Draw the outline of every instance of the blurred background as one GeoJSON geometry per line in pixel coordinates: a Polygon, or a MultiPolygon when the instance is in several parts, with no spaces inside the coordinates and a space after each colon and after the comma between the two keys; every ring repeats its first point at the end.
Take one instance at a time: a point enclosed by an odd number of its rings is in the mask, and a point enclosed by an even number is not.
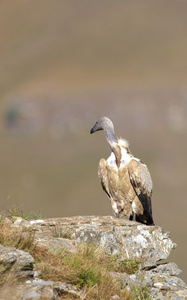
{"type": "Polygon", "coordinates": [[[187,243],[186,222],[187,203],[186,199],[187,171],[186,151],[187,147],[187,2],[180,0],[153,1],[149,0],[122,1],[104,0],[85,1],[67,0],[46,1],[36,0],[1,0],[0,6],[0,211],[6,211],[14,205],[28,214],[32,211],[38,212],[44,217],[59,217],[77,215],[112,215],[111,206],[100,185],[97,175],[98,162],[101,157],[107,158],[111,152],[102,131],[90,137],[89,131],[99,117],[108,116],[114,122],[116,134],[129,140],[132,153],[147,163],[152,176],[154,187],[152,202],[155,223],[171,233],[171,237],[178,245],[168,260],[176,262],[183,271],[180,277],[187,282],[187,243]]]}

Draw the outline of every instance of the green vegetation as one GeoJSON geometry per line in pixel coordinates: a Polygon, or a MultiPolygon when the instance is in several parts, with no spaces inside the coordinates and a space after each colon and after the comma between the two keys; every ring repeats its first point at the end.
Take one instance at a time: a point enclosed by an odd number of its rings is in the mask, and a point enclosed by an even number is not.
{"type": "Polygon", "coordinates": [[[34,231],[33,231],[28,228],[24,228],[20,230],[21,229],[13,228],[11,226],[11,222],[6,219],[5,220],[1,220],[0,225],[0,244],[4,245],[5,246],[11,246],[24,251],[33,252],[36,246],[35,247],[34,240],[34,231]]]}
{"type": "Polygon", "coordinates": [[[122,273],[133,274],[137,271],[139,270],[140,264],[141,261],[136,259],[130,260],[126,259],[122,260],[120,260],[120,256],[122,256],[122,254],[119,254],[115,255],[108,255],[112,263],[113,267],[113,269],[117,272],[122,273]]]}
{"type": "Polygon", "coordinates": [[[153,299],[149,297],[149,288],[148,290],[147,286],[144,285],[144,286],[139,287],[131,286],[131,288],[133,291],[132,295],[132,299],[137,300],[137,299],[140,300],[138,299],[143,300],[149,300],[153,299]]]}
{"type": "MultiPolygon", "coordinates": [[[[111,267],[108,266],[109,259],[100,251],[94,247],[85,247],[81,246],[77,253],[70,253],[64,250],[49,249],[37,245],[34,241],[34,232],[29,229],[20,230],[20,229],[11,227],[11,222],[9,222],[5,219],[0,222],[0,243],[5,246],[12,246],[22,250],[28,251],[34,258],[35,262],[35,269],[41,272],[40,278],[45,280],[62,281],[76,285],[79,288],[83,288],[86,294],[90,295],[87,299],[93,299],[97,296],[98,299],[108,299],[114,294],[119,293],[119,289],[117,283],[113,279],[109,272],[111,267]]],[[[6,269],[2,269],[0,276],[4,273],[6,269]]],[[[1,282],[1,284],[5,283],[6,277],[1,282]]]]}
{"type": "MultiPolygon", "coordinates": [[[[34,242],[34,231],[24,228],[22,229],[12,228],[10,219],[4,219],[1,215],[0,228],[0,243],[1,245],[14,247],[18,249],[26,251],[30,253],[34,253],[36,248],[36,244],[34,242]]],[[[12,283],[11,284],[17,283],[15,282],[21,279],[17,277],[16,271],[11,269],[14,268],[10,265],[6,265],[0,264],[0,285],[12,283]],[[9,273],[10,270],[14,271],[13,272],[9,273]]]]}
{"type": "Polygon", "coordinates": [[[51,228],[52,235],[55,237],[60,238],[64,238],[71,239],[71,237],[73,233],[73,231],[69,228],[63,230],[57,225],[55,225],[55,226],[51,228]]]}
{"type": "Polygon", "coordinates": [[[8,216],[11,217],[20,217],[26,220],[30,220],[34,219],[32,220],[41,219],[42,217],[43,216],[39,213],[33,211],[28,215],[27,215],[15,205],[13,205],[8,211],[8,216]]]}
{"type": "MultiPolygon", "coordinates": [[[[35,232],[29,228],[25,228],[21,229],[12,227],[12,222],[6,218],[1,218],[0,227],[0,244],[7,246],[12,246],[22,250],[27,251],[32,255],[35,261],[35,270],[37,270],[40,278],[46,280],[51,280],[55,282],[66,282],[75,285],[78,289],[82,289],[87,298],[84,299],[109,299],[114,295],[118,295],[123,299],[148,299],[148,291],[145,286],[139,287],[132,286],[130,294],[128,296],[122,286],[120,288],[120,282],[112,276],[111,272],[121,272],[129,274],[135,273],[139,268],[140,261],[132,260],[120,260],[120,255],[107,255],[102,248],[99,248],[94,245],[80,245],[76,254],[63,249],[61,250],[37,245],[34,239],[35,237],[35,232]]],[[[12,280],[8,274],[10,269],[0,265],[0,284],[1,286],[10,282],[11,279],[14,284],[16,276],[13,272],[12,280]]],[[[64,237],[67,233],[61,232],[64,237]]]]}

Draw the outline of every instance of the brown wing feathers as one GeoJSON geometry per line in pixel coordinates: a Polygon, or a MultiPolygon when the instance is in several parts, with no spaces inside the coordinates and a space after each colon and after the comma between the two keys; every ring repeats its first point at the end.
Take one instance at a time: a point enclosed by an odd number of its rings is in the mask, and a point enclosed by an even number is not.
{"type": "Polygon", "coordinates": [[[110,198],[110,196],[108,186],[108,178],[106,166],[106,160],[103,158],[102,158],[99,163],[98,174],[99,179],[102,187],[103,189],[106,193],[109,198],[110,198]]]}
{"type": "Polygon", "coordinates": [[[152,192],[152,180],[148,168],[143,162],[138,159],[134,158],[130,151],[128,141],[121,139],[117,140],[115,136],[114,127],[112,121],[106,117],[103,117],[96,122],[94,126],[90,131],[91,134],[99,130],[104,130],[107,141],[109,144],[113,153],[107,160],[101,159],[99,163],[98,175],[103,189],[106,193],[110,200],[114,213],[116,217],[127,217],[130,219],[134,218],[138,221],[145,224],[150,225],[154,225],[152,214],[151,200],[152,192]]]}
{"type": "Polygon", "coordinates": [[[134,159],[132,159],[128,165],[128,167],[129,177],[132,185],[136,193],[136,194],[143,206],[144,210],[143,217],[140,213],[139,218],[145,223],[145,219],[148,224],[154,224],[152,214],[151,200],[152,192],[152,180],[148,169],[146,165],[142,162],[138,160],[134,159]]]}

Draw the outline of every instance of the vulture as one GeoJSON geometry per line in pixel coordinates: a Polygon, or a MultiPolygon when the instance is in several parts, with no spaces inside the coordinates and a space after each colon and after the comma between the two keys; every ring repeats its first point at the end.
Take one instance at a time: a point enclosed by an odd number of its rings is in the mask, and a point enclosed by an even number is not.
{"type": "Polygon", "coordinates": [[[103,189],[110,200],[114,215],[118,218],[126,218],[148,225],[154,225],[152,214],[151,198],[153,185],[150,173],[145,163],[139,159],[133,156],[129,148],[129,142],[121,138],[116,138],[113,123],[108,117],[103,117],[98,120],[90,131],[91,134],[100,130],[104,130],[107,142],[109,143],[111,150],[111,154],[107,160],[103,158],[99,161],[98,176],[103,189]]]}

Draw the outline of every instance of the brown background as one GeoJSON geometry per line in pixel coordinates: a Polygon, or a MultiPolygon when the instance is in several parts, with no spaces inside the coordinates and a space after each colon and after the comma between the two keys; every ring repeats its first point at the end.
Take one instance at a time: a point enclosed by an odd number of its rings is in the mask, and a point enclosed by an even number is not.
{"type": "Polygon", "coordinates": [[[167,0],[163,1],[117,1],[95,1],[58,0],[54,1],[26,0],[2,0],[0,4],[0,170],[0,211],[7,210],[14,204],[28,214],[32,211],[40,212],[44,217],[55,217],[77,215],[102,215],[113,214],[109,202],[101,188],[97,176],[97,166],[100,158],[109,156],[110,151],[102,132],[90,136],[88,132],[98,118],[105,115],[111,118],[115,125],[116,134],[129,140],[133,154],[146,162],[150,170],[154,184],[153,201],[153,213],[156,224],[171,232],[172,238],[179,245],[169,259],[175,261],[184,272],[180,275],[187,283],[187,254],[186,214],[187,206],[186,195],[187,177],[186,173],[187,127],[187,2],[167,0]]]}

